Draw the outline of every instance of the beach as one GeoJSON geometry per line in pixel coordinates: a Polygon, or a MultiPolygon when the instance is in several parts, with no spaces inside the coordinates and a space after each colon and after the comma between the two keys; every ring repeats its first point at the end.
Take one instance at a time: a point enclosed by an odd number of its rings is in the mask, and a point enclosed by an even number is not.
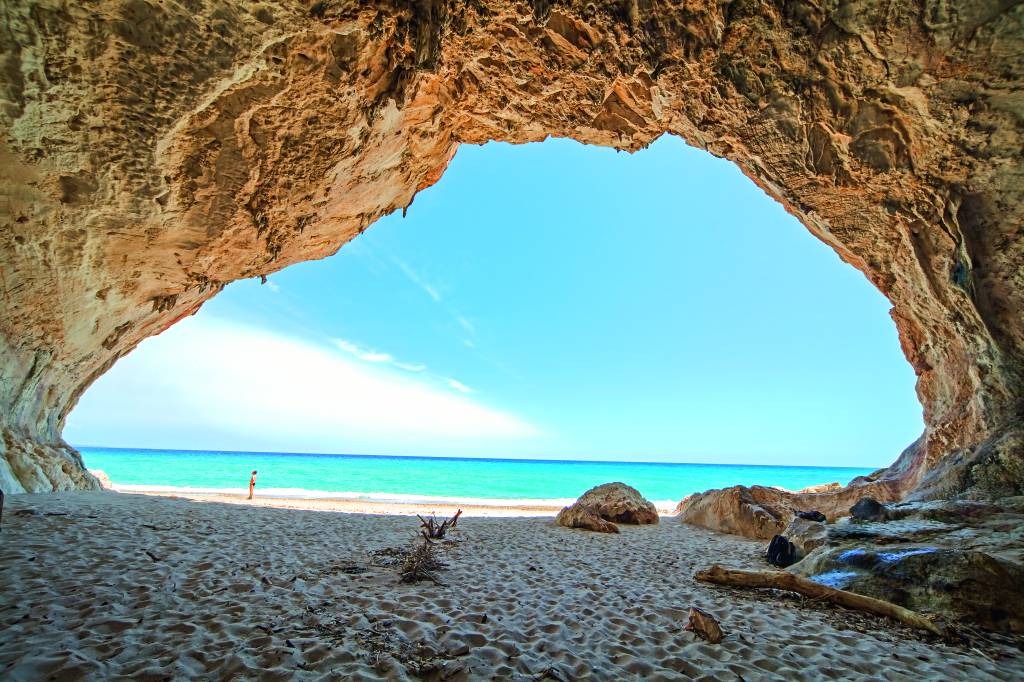
{"type": "MultiPolygon", "coordinates": [[[[257,497],[256,501],[100,492],[66,492],[8,497],[0,539],[0,612],[5,628],[0,644],[0,677],[8,680],[136,678],[279,679],[867,679],[1013,679],[1024,675],[1024,663],[1007,652],[943,644],[886,621],[792,597],[720,588],[694,581],[692,573],[714,561],[732,567],[763,568],[762,543],[694,528],[665,515],[657,526],[625,527],[615,536],[556,527],[549,516],[479,516],[468,513],[437,551],[446,567],[436,573],[440,583],[400,584],[394,557],[414,544],[419,522],[409,512],[447,511],[425,507],[364,508],[378,513],[330,513],[283,507],[311,502],[257,497]],[[720,620],[727,636],[720,644],[710,644],[683,630],[690,606],[702,607],[720,620]]],[[[323,501],[323,506],[362,503],[323,501]]]]}

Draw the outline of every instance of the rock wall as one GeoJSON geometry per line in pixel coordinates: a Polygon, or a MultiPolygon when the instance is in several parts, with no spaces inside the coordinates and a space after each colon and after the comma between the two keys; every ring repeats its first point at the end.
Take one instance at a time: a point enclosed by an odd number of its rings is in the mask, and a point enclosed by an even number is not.
{"type": "Polygon", "coordinates": [[[0,301],[0,413],[8,467],[26,491],[93,484],[73,455],[43,480],[10,459],[37,446],[69,453],[59,436],[65,418],[86,386],[139,343],[193,312],[231,280],[264,275],[293,263],[328,256],[382,215],[409,207],[417,192],[439,180],[459,144],[502,140],[521,144],[554,135],[632,151],[669,132],[732,162],[887,295],[924,409],[927,431],[881,478],[918,497],[1007,495],[1024,490],[1024,314],[1024,200],[1022,194],[1024,6],[1009,0],[812,0],[548,1],[289,2],[102,0],[92,3],[26,0],[5,4],[0,42],[0,301]]]}

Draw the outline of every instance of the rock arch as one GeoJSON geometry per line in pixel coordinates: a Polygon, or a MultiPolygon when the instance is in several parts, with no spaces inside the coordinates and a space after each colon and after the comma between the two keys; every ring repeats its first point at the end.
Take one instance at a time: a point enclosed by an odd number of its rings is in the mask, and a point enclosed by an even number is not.
{"type": "Polygon", "coordinates": [[[889,297],[904,352],[916,371],[926,433],[872,483],[898,496],[994,496],[1024,493],[1024,201],[1022,197],[1024,6],[1003,0],[766,2],[757,0],[455,1],[270,3],[218,1],[105,0],[89,7],[29,1],[7,5],[0,37],[2,146],[0,372],[0,483],[12,492],[94,486],[78,455],[59,438],[64,419],[84,389],[122,355],[197,309],[231,280],[264,275],[296,262],[327,256],[384,214],[409,207],[418,191],[438,181],[459,144],[501,140],[522,143],[553,135],[633,151],[669,131],[734,163],[889,297]]]}

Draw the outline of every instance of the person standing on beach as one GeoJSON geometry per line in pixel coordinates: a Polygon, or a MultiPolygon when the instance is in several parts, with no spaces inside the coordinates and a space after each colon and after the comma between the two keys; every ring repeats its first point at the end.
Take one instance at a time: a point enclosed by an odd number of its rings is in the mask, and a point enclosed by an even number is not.
{"type": "Polygon", "coordinates": [[[256,484],[257,471],[253,469],[251,476],[249,484],[249,494],[248,499],[253,500],[254,488],[256,484]]]}

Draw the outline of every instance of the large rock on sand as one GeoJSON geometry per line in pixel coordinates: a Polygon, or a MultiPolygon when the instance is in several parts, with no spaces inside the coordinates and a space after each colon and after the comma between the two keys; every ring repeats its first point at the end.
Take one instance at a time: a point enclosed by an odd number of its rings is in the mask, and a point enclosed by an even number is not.
{"type": "Polygon", "coordinates": [[[831,522],[849,514],[849,508],[861,498],[870,495],[878,500],[887,502],[899,499],[900,488],[888,481],[873,481],[858,485],[853,484],[843,489],[818,492],[818,486],[796,492],[773,487],[757,486],[738,486],[711,490],[689,496],[680,502],[676,509],[682,522],[721,532],[739,535],[750,538],[767,540],[782,532],[800,510],[818,510],[831,522]]]}
{"type": "Polygon", "coordinates": [[[1001,499],[998,504],[963,500],[918,502],[882,505],[877,521],[858,520],[852,516],[829,525],[796,518],[784,533],[806,556],[789,569],[824,584],[889,601],[920,611],[939,614],[949,620],[970,622],[985,628],[1015,632],[1024,632],[1024,497],[1001,499]]]}
{"type": "Polygon", "coordinates": [[[659,523],[659,515],[654,505],[643,497],[636,489],[621,482],[600,485],[589,490],[579,497],[575,503],[561,510],[555,520],[558,525],[600,532],[615,533],[619,532],[616,522],[637,525],[659,523]]]}
{"type": "Polygon", "coordinates": [[[901,545],[894,547],[846,547],[824,548],[794,565],[790,570],[826,585],[889,601],[917,611],[941,614],[946,617],[970,622],[992,630],[1024,632],[1024,566],[980,551],[924,545],[901,545]]]}

